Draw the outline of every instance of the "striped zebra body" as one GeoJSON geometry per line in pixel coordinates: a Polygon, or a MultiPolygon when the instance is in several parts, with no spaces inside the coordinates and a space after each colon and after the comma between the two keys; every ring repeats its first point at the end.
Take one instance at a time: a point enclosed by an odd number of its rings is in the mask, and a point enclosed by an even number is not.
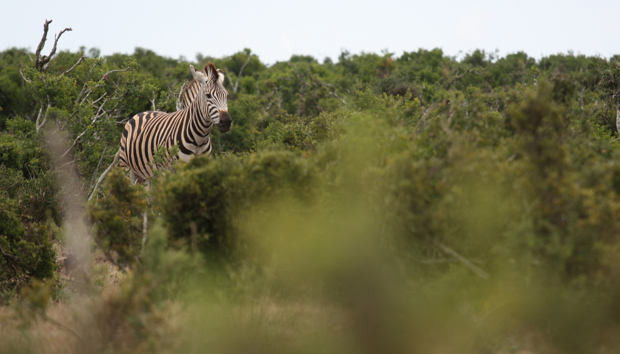
{"type": "Polygon", "coordinates": [[[130,119],[126,125],[121,138],[119,160],[121,166],[130,168],[132,175],[132,181],[138,178],[146,180],[153,176],[156,170],[170,167],[174,160],[179,158],[187,162],[193,155],[210,154],[212,149],[210,135],[212,128],[215,123],[221,132],[229,131],[232,121],[228,113],[227,100],[227,93],[223,85],[223,78],[213,64],[208,63],[202,71],[195,71],[192,65],[190,67],[198,89],[191,98],[184,101],[187,106],[177,112],[169,113],[155,111],[139,113],[130,119]],[[166,157],[163,162],[156,164],[154,156],[161,149],[165,149],[164,153],[166,157]],[[167,151],[175,145],[180,149],[176,156],[169,156],[167,151]]]}

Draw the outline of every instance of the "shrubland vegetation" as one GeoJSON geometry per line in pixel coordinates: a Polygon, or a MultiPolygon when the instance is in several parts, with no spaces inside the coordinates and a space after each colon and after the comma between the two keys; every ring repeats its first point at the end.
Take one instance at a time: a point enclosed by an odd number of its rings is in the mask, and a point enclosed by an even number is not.
{"type": "Polygon", "coordinates": [[[437,49],[402,53],[342,53],[337,60],[299,56],[268,66],[248,49],[224,58],[197,57],[193,62],[165,58],[140,47],[132,54],[101,57],[96,49],[44,54],[13,48],[0,52],[0,319],[0,352],[136,353],[141,352],[305,352],[604,353],[620,349],[620,152],[615,119],[620,117],[620,57],[591,57],[569,53],[535,59],[522,52],[500,56],[477,50],[457,59],[437,49]],[[189,65],[200,66],[212,61],[225,72],[233,129],[227,134],[214,133],[214,157],[198,157],[159,174],[148,187],[130,184],[126,171],[114,169],[96,191],[94,186],[117,152],[123,125],[134,114],[149,110],[174,111],[179,87],[190,78],[189,65]],[[74,220],[88,220],[86,233],[75,232],[74,220]],[[83,251],[70,240],[80,237],[90,243],[83,251]]]}

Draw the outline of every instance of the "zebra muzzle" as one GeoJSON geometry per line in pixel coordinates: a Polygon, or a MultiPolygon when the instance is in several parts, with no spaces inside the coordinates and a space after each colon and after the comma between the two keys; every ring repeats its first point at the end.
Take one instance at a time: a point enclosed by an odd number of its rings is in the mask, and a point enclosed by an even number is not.
{"type": "Polygon", "coordinates": [[[220,118],[218,123],[217,124],[218,130],[223,133],[228,132],[230,129],[232,122],[232,120],[228,112],[224,111],[220,111],[220,118]]]}

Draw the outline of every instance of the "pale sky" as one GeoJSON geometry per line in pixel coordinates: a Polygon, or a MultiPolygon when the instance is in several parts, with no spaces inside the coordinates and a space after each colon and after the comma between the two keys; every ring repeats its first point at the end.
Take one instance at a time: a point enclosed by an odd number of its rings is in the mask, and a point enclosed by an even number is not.
{"type": "Polygon", "coordinates": [[[193,61],[198,53],[214,57],[224,57],[249,47],[266,64],[288,60],[293,54],[310,55],[321,61],[327,56],[335,61],[343,48],[353,53],[390,51],[399,56],[403,53],[425,49],[441,48],[446,55],[459,56],[477,49],[493,52],[497,50],[500,56],[522,51],[535,58],[552,54],[569,52],[607,57],[620,53],[620,0],[590,0],[584,1],[562,0],[471,0],[467,1],[437,0],[411,1],[389,0],[367,1],[357,0],[271,1],[231,0],[222,1],[172,0],[133,1],[129,0],[82,1],[74,0],[0,0],[0,51],[13,47],[36,49],[43,32],[43,24],[46,19],[52,19],[47,45],[43,53],[48,54],[53,44],[54,35],[69,26],[73,31],[64,33],[59,42],[59,50],[77,51],[80,46],[99,48],[102,55],[117,53],[133,53],[136,47],[149,49],[160,55],[176,59],[182,56],[193,61]]]}

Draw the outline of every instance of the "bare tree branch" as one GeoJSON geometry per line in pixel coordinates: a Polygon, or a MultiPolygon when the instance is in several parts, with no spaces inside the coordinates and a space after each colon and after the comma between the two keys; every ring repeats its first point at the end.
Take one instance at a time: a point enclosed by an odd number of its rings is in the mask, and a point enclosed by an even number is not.
{"type": "Polygon", "coordinates": [[[419,119],[414,128],[414,131],[417,130],[420,125],[425,121],[427,117],[429,112],[435,109],[437,105],[437,103],[433,103],[432,105],[425,109],[423,113],[421,118],[419,119]]]}
{"type": "MultiPolygon", "coordinates": [[[[456,259],[436,258],[438,259],[432,259],[414,260],[419,263],[424,264],[433,264],[452,263],[456,263],[460,262],[460,261],[456,259]]],[[[472,262],[479,263],[483,263],[479,260],[472,260],[472,262]]]]}
{"type": "Polygon", "coordinates": [[[480,268],[475,265],[470,261],[456,252],[452,249],[435,239],[431,239],[433,245],[440,249],[442,251],[456,258],[460,262],[468,268],[474,273],[484,279],[488,279],[490,275],[480,268]]]}
{"type": "Polygon", "coordinates": [[[474,71],[474,67],[473,66],[463,73],[463,74],[455,76],[447,85],[447,89],[449,89],[453,83],[462,78],[466,75],[470,73],[470,72],[476,75],[482,75],[482,74],[476,71],[474,71]]]}
{"type": "Polygon", "coordinates": [[[29,83],[33,82],[32,81],[26,78],[23,73],[20,67],[19,71],[22,78],[25,82],[29,83]]]}
{"type": "Polygon", "coordinates": [[[41,117],[43,113],[43,107],[42,105],[37,116],[35,123],[36,130],[38,133],[39,129],[39,124],[41,117]]]}
{"type": "Polygon", "coordinates": [[[58,40],[59,40],[62,34],[68,31],[72,31],[72,28],[65,28],[57,35],[55,35],[55,38],[54,45],[50,53],[46,58],[44,55],[44,65],[43,69],[46,70],[49,65],[49,62],[53,56],[56,52],[58,40]]]}
{"type": "Polygon", "coordinates": [[[75,162],[75,158],[74,160],[69,161],[55,168],[55,170],[59,170],[65,167],[66,166],[73,164],[75,162]]]}
{"type": "Polygon", "coordinates": [[[100,159],[96,168],[91,178],[90,182],[90,186],[91,188],[94,181],[94,180],[97,175],[102,162],[105,156],[105,154],[108,148],[108,146],[106,145],[101,155],[100,159]]]}
{"type": "Polygon", "coordinates": [[[239,81],[242,75],[242,73],[245,67],[247,66],[251,59],[251,52],[248,52],[248,58],[241,68],[237,77],[235,84],[233,88],[233,92],[236,93],[237,93],[239,81]]]}
{"type": "Polygon", "coordinates": [[[540,76],[540,72],[535,72],[537,73],[533,73],[532,76],[534,83],[534,87],[537,87],[538,83],[538,77],[540,76]]]}
{"type": "Polygon", "coordinates": [[[44,46],[47,39],[47,35],[49,28],[49,24],[54,20],[46,20],[44,24],[44,32],[42,38],[39,43],[35,53],[35,68],[40,71],[39,68],[41,57],[41,52],[44,46]]]}
{"type": "Polygon", "coordinates": [[[328,83],[324,83],[319,80],[318,79],[311,76],[309,76],[312,81],[321,86],[322,86],[330,88],[332,89],[328,91],[328,94],[339,100],[342,104],[346,104],[345,100],[342,98],[337,94],[333,85],[328,83]]]}
{"type": "Polygon", "coordinates": [[[154,90],[152,91],[153,97],[153,98],[149,100],[151,102],[152,106],[152,111],[156,111],[156,94],[154,90]]]}
{"type": "Polygon", "coordinates": [[[84,94],[84,93],[88,91],[90,94],[91,90],[88,90],[88,88],[87,84],[90,80],[92,73],[93,69],[96,67],[97,63],[94,63],[90,68],[89,72],[85,81],[84,82],[82,89],[78,95],[75,101],[76,105],[78,103],[84,94]]]}
{"type": "Polygon", "coordinates": [[[34,63],[34,61],[31,55],[27,52],[23,50],[19,50],[17,51],[25,55],[29,58],[30,62],[34,63]]]}
{"type": "Polygon", "coordinates": [[[341,103],[346,105],[346,101],[338,95],[335,91],[332,91],[328,93],[340,101],[341,103]]]}
{"type": "Polygon", "coordinates": [[[233,86],[234,88],[234,83],[232,81],[229,71],[225,66],[224,69],[226,71],[226,75],[225,75],[229,82],[232,88],[233,86]]]}
{"type": "Polygon", "coordinates": [[[69,73],[70,72],[74,69],[87,58],[85,56],[81,56],[77,62],[69,69],[66,71],[63,72],[58,76],[61,77],[65,74],[69,73]]]}
{"type": "Polygon", "coordinates": [[[117,69],[111,70],[107,72],[103,75],[102,76],[100,80],[102,80],[106,79],[108,75],[114,72],[126,72],[132,70],[131,67],[128,67],[124,69],[117,69]]]}
{"type": "Polygon", "coordinates": [[[107,96],[107,92],[104,92],[101,97],[100,97],[94,101],[93,100],[92,105],[94,105],[107,96]]]}
{"type": "Polygon", "coordinates": [[[81,138],[81,137],[85,135],[89,129],[90,128],[94,125],[99,118],[102,117],[105,112],[105,111],[102,113],[103,108],[108,101],[107,98],[100,106],[96,114],[93,118],[91,122],[81,134],[77,136],[72,145],[63,153],[62,157],[65,157],[70,150],[74,147],[75,147],[77,143],[81,138]]]}
{"type": "Polygon", "coordinates": [[[43,114],[44,110],[43,106],[41,107],[35,123],[36,132],[40,132],[38,131],[46,124],[47,120],[47,112],[50,107],[51,107],[51,103],[48,103],[46,108],[45,109],[45,114],[44,112],[43,114]],[[42,121],[40,121],[42,116],[44,117],[42,121]]]}
{"type": "Polygon", "coordinates": [[[87,200],[91,200],[95,194],[99,186],[103,180],[115,165],[118,164],[120,153],[120,147],[115,156],[113,161],[110,165],[102,174],[95,185],[91,194],[87,200]]]}
{"type": "Polygon", "coordinates": [[[61,157],[65,157],[77,143],[81,138],[88,130],[92,125],[91,123],[80,135],[78,135],[71,146],[65,151],[61,157]]]}
{"type": "Polygon", "coordinates": [[[583,94],[584,94],[586,87],[584,86],[579,93],[579,101],[580,109],[583,110],[584,106],[583,94]]]}
{"type": "Polygon", "coordinates": [[[49,25],[53,20],[46,20],[44,26],[44,33],[42,38],[37,48],[35,59],[35,68],[40,72],[46,71],[49,65],[49,62],[55,53],[56,53],[58,41],[64,32],[71,31],[73,30],[70,28],[66,28],[61,31],[58,35],[55,35],[55,39],[53,47],[49,55],[41,55],[41,52],[44,46],[47,39],[47,35],[49,30],[49,25]]]}

